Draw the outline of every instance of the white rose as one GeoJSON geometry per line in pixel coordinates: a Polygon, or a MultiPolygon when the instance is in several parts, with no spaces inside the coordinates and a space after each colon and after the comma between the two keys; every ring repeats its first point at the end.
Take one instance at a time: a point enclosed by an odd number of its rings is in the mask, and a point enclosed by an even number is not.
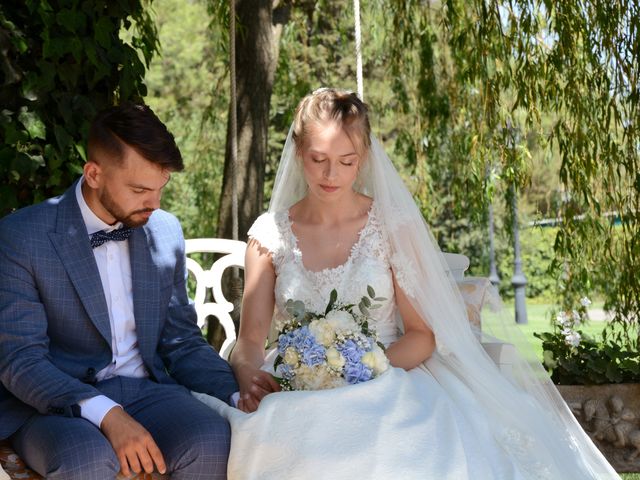
{"type": "Polygon", "coordinates": [[[297,368],[295,372],[295,376],[292,381],[293,385],[296,390],[307,390],[307,383],[309,379],[313,377],[313,373],[310,367],[306,365],[302,364],[297,368]]]}
{"type": "Polygon", "coordinates": [[[290,347],[286,349],[284,357],[284,361],[285,363],[290,365],[295,366],[299,363],[299,356],[297,352],[294,348],[290,347]]]}
{"type": "Polygon", "coordinates": [[[382,350],[377,345],[371,350],[373,351],[368,352],[363,355],[361,360],[363,364],[372,369],[373,372],[376,376],[383,372],[387,369],[389,364],[388,359],[382,350]]]}
{"type": "Polygon", "coordinates": [[[295,389],[300,390],[320,390],[334,388],[341,385],[341,378],[333,376],[327,367],[322,365],[313,366],[301,365],[296,371],[296,375],[293,381],[295,389]]]}
{"type": "Polygon", "coordinates": [[[358,325],[355,321],[353,316],[348,312],[340,310],[332,310],[325,317],[327,322],[337,331],[359,331],[358,325]]]}
{"type": "Polygon", "coordinates": [[[336,369],[340,369],[345,365],[345,360],[338,350],[333,347],[326,349],[327,364],[331,367],[336,369]]]}
{"type": "Polygon", "coordinates": [[[316,339],[318,343],[326,347],[330,346],[333,342],[335,338],[335,333],[334,329],[330,323],[326,321],[320,320],[313,320],[309,325],[309,329],[316,339]]]}

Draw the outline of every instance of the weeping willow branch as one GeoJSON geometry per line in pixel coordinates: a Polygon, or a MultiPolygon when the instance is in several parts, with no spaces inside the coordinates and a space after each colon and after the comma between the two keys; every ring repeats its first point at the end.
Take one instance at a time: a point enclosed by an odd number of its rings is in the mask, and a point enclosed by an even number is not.
{"type": "Polygon", "coordinates": [[[505,185],[527,186],[531,166],[526,154],[526,139],[536,136],[549,153],[560,157],[559,177],[564,197],[558,209],[560,228],[555,244],[556,258],[554,269],[565,309],[575,305],[579,297],[595,290],[603,294],[606,308],[614,312],[616,322],[628,333],[628,344],[636,348],[640,310],[640,181],[640,138],[638,106],[640,99],[640,8],[638,0],[570,0],[559,2],[545,0],[391,1],[396,28],[414,29],[396,37],[391,45],[397,53],[392,71],[403,75],[400,97],[410,102],[412,92],[417,98],[415,105],[432,105],[439,95],[449,98],[448,110],[439,117],[427,108],[416,108],[419,116],[415,123],[422,132],[413,132],[412,138],[429,137],[428,145],[416,141],[417,159],[426,154],[430,163],[443,165],[458,178],[453,181],[466,188],[453,189],[458,204],[475,204],[475,211],[482,211],[490,192],[507,192],[505,185]],[[520,131],[522,155],[511,155],[503,133],[515,125],[520,131]],[[432,51],[446,52],[452,63],[448,66],[433,60],[432,51]],[[418,48],[425,32],[431,32],[432,49],[418,48]],[[429,80],[428,73],[438,76],[438,82],[411,83],[418,74],[429,80]],[[604,212],[619,212],[613,223],[604,212]],[[422,66],[407,70],[411,58],[422,66]],[[467,194],[474,191],[485,193],[479,197],[467,194]],[[487,170],[498,174],[486,175],[487,170]]]}

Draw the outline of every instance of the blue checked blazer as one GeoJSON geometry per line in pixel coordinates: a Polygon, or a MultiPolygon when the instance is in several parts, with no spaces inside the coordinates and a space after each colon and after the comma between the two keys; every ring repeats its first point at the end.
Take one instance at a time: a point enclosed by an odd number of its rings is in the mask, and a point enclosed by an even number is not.
{"type": "MultiPolygon", "coordinates": [[[[74,185],[61,196],[15,212],[0,221],[0,440],[14,433],[33,412],[52,415],[78,416],[78,401],[100,394],[93,386],[96,374],[112,361],[110,320],[98,269],[76,198],[74,185]]],[[[226,401],[238,388],[230,367],[203,338],[197,325],[194,305],[187,297],[184,240],[178,220],[163,210],[155,210],[146,225],[135,229],[129,240],[135,320],[140,353],[151,378],[160,383],[179,383],[192,390],[208,393],[226,401]]]]}

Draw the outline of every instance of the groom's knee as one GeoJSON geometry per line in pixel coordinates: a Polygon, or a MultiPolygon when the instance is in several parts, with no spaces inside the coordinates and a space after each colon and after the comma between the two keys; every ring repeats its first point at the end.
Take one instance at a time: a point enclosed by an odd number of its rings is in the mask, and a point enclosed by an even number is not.
{"type": "Polygon", "coordinates": [[[49,459],[46,471],[43,476],[48,479],[73,480],[85,480],[94,479],[99,480],[115,478],[120,468],[118,460],[109,442],[105,441],[90,441],[84,444],[62,449],[55,455],[49,459]]]}
{"type": "Polygon", "coordinates": [[[47,479],[82,480],[100,480],[115,478],[120,468],[119,462],[111,445],[98,429],[83,419],[43,416],[37,415],[30,420],[10,438],[13,447],[29,466],[47,479]]]}
{"type": "Polygon", "coordinates": [[[230,447],[230,428],[228,422],[214,412],[209,411],[206,417],[196,424],[192,424],[187,430],[187,435],[176,445],[181,451],[175,453],[178,459],[173,469],[172,479],[180,479],[182,474],[187,478],[198,478],[199,474],[203,478],[226,479],[227,464],[230,447]]]}

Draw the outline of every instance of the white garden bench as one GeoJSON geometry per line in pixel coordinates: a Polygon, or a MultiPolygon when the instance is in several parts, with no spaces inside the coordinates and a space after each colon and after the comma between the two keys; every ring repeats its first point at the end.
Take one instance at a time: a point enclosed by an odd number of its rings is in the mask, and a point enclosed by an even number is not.
{"type": "MultiPolygon", "coordinates": [[[[210,316],[217,318],[225,333],[225,339],[220,349],[221,356],[227,359],[238,335],[231,314],[235,305],[226,299],[221,287],[223,274],[227,268],[244,268],[246,242],[215,238],[186,239],[187,268],[196,281],[194,300],[198,317],[198,324],[202,329],[210,316]],[[209,265],[201,265],[192,255],[198,253],[215,254],[219,257],[209,265]],[[207,290],[211,291],[212,301],[207,301],[207,290]]],[[[471,298],[475,308],[480,308],[484,298],[484,287],[489,284],[487,278],[464,278],[464,272],[469,268],[469,259],[465,255],[444,253],[444,257],[468,304],[471,298]]],[[[3,466],[8,469],[9,477],[0,469],[0,480],[5,478],[16,479],[40,479],[38,475],[30,471],[17,457],[6,441],[0,443],[0,460],[3,466]]],[[[511,345],[497,342],[483,342],[483,346],[489,355],[503,371],[510,372],[509,355],[513,348],[511,345]]],[[[167,477],[156,474],[148,476],[142,474],[129,477],[137,480],[144,478],[162,479],[167,477]]],[[[474,320],[474,312],[472,308],[469,312],[470,321],[479,321],[479,317],[474,320]]]]}
{"type": "Polygon", "coordinates": [[[231,316],[234,305],[225,298],[222,289],[222,276],[227,268],[244,268],[244,257],[247,244],[243,241],[215,238],[201,238],[197,239],[187,239],[185,249],[187,257],[186,267],[193,274],[196,284],[194,300],[198,318],[198,324],[201,329],[205,326],[209,316],[215,316],[225,331],[225,340],[220,349],[220,355],[227,360],[237,337],[235,326],[231,316]],[[190,255],[196,253],[205,253],[222,255],[206,269],[190,255]],[[206,301],[207,288],[211,290],[213,301],[206,301]]]}
{"type": "MultiPolygon", "coordinates": [[[[220,349],[220,355],[227,360],[238,335],[231,316],[234,306],[223,294],[221,286],[223,273],[227,268],[234,267],[243,268],[246,242],[215,238],[186,239],[187,269],[195,277],[196,289],[194,298],[200,329],[205,326],[209,316],[215,316],[222,326],[226,337],[220,349]],[[222,255],[209,266],[203,266],[190,256],[196,253],[206,253],[222,255]],[[207,288],[212,291],[212,301],[206,301],[207,288]]],[[[452,253],[443,253],[444,258],[465,299],[470,320],[480,328],[480,313],[487,289],[491,283],[485,277],[463,277],[470,264],[468,256],[452,253]]],[[[504,373],[511,373],[511,364],[510,357],[513,351],[513,345],[492,341],[483,341],[483,348],[504,373]]]]}
{"type": "MultiPolygon", "coordinates": [[[[245,242],[218,238],[197,238],[186,240],[187,269],[194,276],[196,287],[194,301],[198,317],[198,324],[200,328],[204,327],[209,316],[216,317],[225,332],[225,340],[220,349],[220,355],[227,360],[237,337],[236,329],[231,316],[234,306],[224,295],[222,288],[222,276],[227,268],[235,267],[244,268],[244,257],[247,244],[245,242]],[[221,255],[208,268],[204,268],[201,264],[192,257],[193,253],[204,253],[221,255]],[[211,290],[213,301],[206,301],[207,288],[211,290]]],[[[443,253],[444,257],[456,280],[462,280],[470,263],[468,257],[461,254],[443,253]]]]}

